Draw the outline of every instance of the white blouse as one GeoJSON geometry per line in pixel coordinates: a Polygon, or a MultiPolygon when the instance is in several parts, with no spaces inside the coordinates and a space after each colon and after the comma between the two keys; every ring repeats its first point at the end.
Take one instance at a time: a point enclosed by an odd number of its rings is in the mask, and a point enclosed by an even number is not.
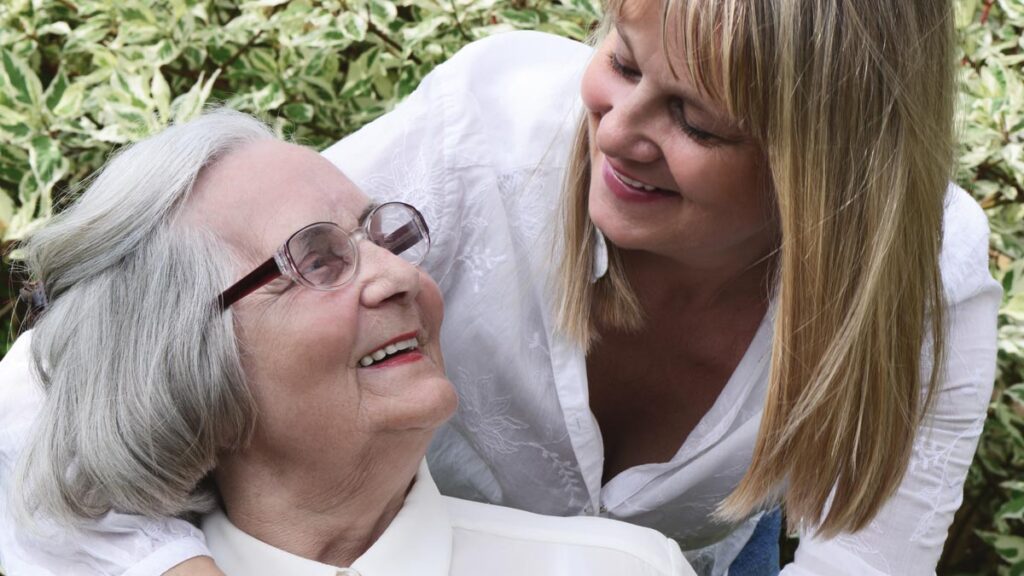
{"type": "Polygon", "coordinates": [[[695,576],[674,542],[653,530],[602,518],[584,517],[565,518],[537,515],[519,510],[441,496],[424,462],[401,509],[380,537],[349,566],[341,568],[294,555],[259,540],[235,527],[223,512],[218,511],[203,517],[202,528],[214,560],[227,576],[580,576],[695,576]]]}
{"type": "MultiPolygon", "coordinates": [[[[555,332],[551,296],[560,185],[579,110],[578,83],[592,50],[584,45],[541,33],[519,32],[492,37],[472,44],[434,71],[400,107],[323,152],[373,197],[408,201],[422,209],[435,243],[424,266],[439,283],[447,304],[442,338],[449,375],[459,393],[458,413],[437,435],[429,453],[430,468],[443,494],[555,515],[601,515],[652,527],[677,540],[698,574],[721,576],[752,533],[757,516],[735,526],[710,522],[709,513],[735,487],[748,466],[762,411],[772,334],[770,311],[720,396],[669,462],[639,465],[621,473],[602,486],[603,448],[600,430],[589,408],[584,354],[555,332]]],[[[850,575],[932,575],[962,493],[962,486],[983,425],[994,379],[996,318],[1001,293],[987,269],[987,223],[981,210],[966,193],[952,185],[947,195],[941,268],[949,309],[948,362],[934,409],[919,432],[909,468],[900,488],[867,529],[825,541],[803,533],[795,562],[783,569],[783,576],[850,575]]],[[[132,532],[140,551],[133,562],[160,552],[160,542],[181,542],[180,533],[161,541],[162,530],[132,532]]],[[[23,547],[16,553],[48,566],[46,559],[23,547]]],[[[0,536],[0,551],[9,552],[0,536]]]]}

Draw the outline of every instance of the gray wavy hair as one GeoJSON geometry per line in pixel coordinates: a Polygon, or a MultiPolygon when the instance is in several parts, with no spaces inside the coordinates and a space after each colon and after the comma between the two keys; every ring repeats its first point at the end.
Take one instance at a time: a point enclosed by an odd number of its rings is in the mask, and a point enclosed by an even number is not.
{"type": "Polygon", "coordinates": [[[34,368],[48,396],[14,476],[12,507],[19,520],[31,526],[39,515],[72,525],[84,518],[95,518],[111,510],[153,516],[173,516],[206,511],[214,505],[213,491],[201,480],[214,468],[217,451],[244,443],[251,433],[256,408],[244,380],[230,312],[221,313],[215,299],[239,268],[215,236],[181,216],[201,171],[247,143],[276,138],[266,126],[248,115],[219,109],[190,122],[171,127],[118,153],[96,177],[78,200],[29,238],[24,246],[29,273],[44,284],[49,304],[34,327],[31,344],[34,368]]]}

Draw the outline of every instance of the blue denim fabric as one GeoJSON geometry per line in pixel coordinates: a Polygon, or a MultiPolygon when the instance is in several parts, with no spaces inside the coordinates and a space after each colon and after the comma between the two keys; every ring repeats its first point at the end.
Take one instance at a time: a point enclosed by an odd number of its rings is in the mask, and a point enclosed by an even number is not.
{"type": "Polygon", "coordinates": [[[780,571],[779,562],[779,540],[781,528],[781,513],[779,508],[765,513],[759,521],[750,539],[730,566],[727,576],[778,576],[780,571]]]}

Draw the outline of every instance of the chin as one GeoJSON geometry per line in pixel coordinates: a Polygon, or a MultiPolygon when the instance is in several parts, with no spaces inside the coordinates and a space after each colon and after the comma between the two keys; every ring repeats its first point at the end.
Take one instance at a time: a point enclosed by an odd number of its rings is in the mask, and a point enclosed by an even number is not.
{"type": "Polygon", "coordinates": [[[447,377],[437,376],[418,383],[415,390],[411,390],[403,394],[398,406],[390,415],[385,427],[393,431],[404,430],[423,430],[432,432],[448,421],[454,414],[458,405],[458,397],[454,387],[447,377]]]}
{"type": "Polygon", "coordinates": [[[651,251],[654,242],[644,226],[645,222],[636,223],[634,219],[616,209],[613,202],[604,201],[601,195],[610,194],[607,190],[596,190],[592,188],[590,192],[588,212],[591,220],[605,237],[607,241],[619,248],[629,250],[651,251]]]}

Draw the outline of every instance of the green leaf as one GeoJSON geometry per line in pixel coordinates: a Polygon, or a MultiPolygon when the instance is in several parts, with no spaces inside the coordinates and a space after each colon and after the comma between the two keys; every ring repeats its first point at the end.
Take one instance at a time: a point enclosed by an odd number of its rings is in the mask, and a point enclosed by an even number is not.
{"type": "Polygon", "coordinates": [[[397,9],[394,3],[388,0],[369,0],[369,7],[372,17],[385,26],[397,17],[397,9]]]}
{"type": "Polygon", "coordinates": [[[289,2],[289,0],[250,0],[241,5],[243,9],[259,8],[264,7],[275,7],[289,2]]]}
{"type": "Polygon", "coordinates": [[[62,68],[46,89],[44,96],[47,106],[52,111],[58,105],[66,90],[69,84],[62,68]]]}
{"type": "Polygon", "coordinates": [[[528,28],[536,26],[540,24],[540,17],[536,12],[524,10],[503,10],[499,12],[503,19],[520,27],[528,28]]]}
{"type": "Polygon", "coordinates": [[[366,20],[359,15],[352,12],[343,12],[338,17],[336,21],[337,29],[349,39],[354,41],[361,42],[365,40],[368,27],[366,20]]]}
{"type": "Polygon", "coordinates": [[[5,233],[4,240],[20,240],[42,220],[36,217],[42,191],[32,172],[26,172],[19,184],[18,197],[20,205],[16,210],[5,233]]]}
{"type": "Polygon", "coordinates": [[[171,94],[170,87],[159,68],[155,68],[153,72],[151,83],[150,90],[154,104],[160,117],[165,120],[170,118],[171,94]]]}
{"type": "Polygon", "coordinates": [[[54,184],[62,178],[67,172],[68,164],[61,151],[56,141],[48,136],[41,135],[32,138],[29,153],[29,163],[37,185],[40,189],[40,195],[43,200],[43,209],[49,213],[48,195],[54,184]]]}
{"type": "Polygon", "coordinates": [[[152,49],[152,59],[150,63],[156,66],[162,66],[173,62],[177,57],[180,52],[177,47],[175,42],[169,39],[162,39],[152,49]]]}
{"type": "Polygon", "coordinates": [[[40,27],[36,32],[37,37],[50,34],[55,35],[61,35],[65,36],[71,33],[71,27],[66,21],[57,21],[40,27]]]}
{"type": "Polygon", "coordinates": [[[6,93],[14,99],[32,109],[38,109],[43,93],[41,82],[36,74],[22,59],[5,49],[0,49],[0,61],[2,61],[2,76],[0,76],[6,93]]]}
{"type": "Polygon", "coordinates": [[[60,98],[51,108],[51,112],[56,116],[62,118],[69,118],[78,116],[85,100],[86,90],[86,86],[84,82],[75,82],[66,88],[60,98]]]}
{"type": "Polygon", "coordinates": [[[16,208],[13,199],[7,191],[0,187],[0,238],[4,237],[14,216],[16,208]]]}
{"type": "Polygon", "coordinates": [[[996,513],[996,518],[1003,521],[1012,520],[1020,520],[1024,519],[1024,496],[1015,498],[1003,504],[996,513]]]}
{"type": "Polygon", "coordinates": [[[1024,537],[1001,534],[979,530],[977,533],[984,541],[994,547],[997,553],[1002,559],[1011,564],[1024,561],[1024,537]]]}
{"type": "Polygon", "coordinates": [[[171,116],[174,123],[181,123],[196,117],[202,110],[208,99],[213,87],[214,83],[221,73],[218,68],[205,83],[203,79],[204,73],[201,72],[197,81],[188,92],[177,97],[171,104],[171,116]]]}
{"type": "Polygon", "coordinates": [[[285,102],[286,96],[279,83],[274,82],[269,84],[252,94],[252,101],[256,112],[261,113],[276,109],[285,102]]]}
{"type": "Polygon", "coordinates": [[[1018,404],[1024,405],[1024,383],[1020,383],[1008,388],[1005,392],[1005,394],[1018,404]]]}
{"type": "Polygon", "coordinates": [[[973,21],[979,2],[979,0],[961,0],[955,3],[955,18],[958,27],[964,27],[973,21]]]}
{"type": "Polygon", "coordinates": [[[272,76],[278,75],[279,70],[276,58],[274,52],[269,49],[261,48],[249,50],[245,58],[252,68],[257,71],[272,76]]]}
{"type": "Polygon", "coordinates": [[[1024,293],[1020,293],[1016,294],[1013,294],[1001,310],[1002,313],[1011,318],[1018,321],[1024,321],[1024,293]]]}
{"type": "Polygon", "coordinates": [[[312,105],[305,103],[292,103],[284,106],[283,111],[284,115],[290,120],[298,124],[305,124],[311,122],[314,116],[315,109],[312,105]]]}

